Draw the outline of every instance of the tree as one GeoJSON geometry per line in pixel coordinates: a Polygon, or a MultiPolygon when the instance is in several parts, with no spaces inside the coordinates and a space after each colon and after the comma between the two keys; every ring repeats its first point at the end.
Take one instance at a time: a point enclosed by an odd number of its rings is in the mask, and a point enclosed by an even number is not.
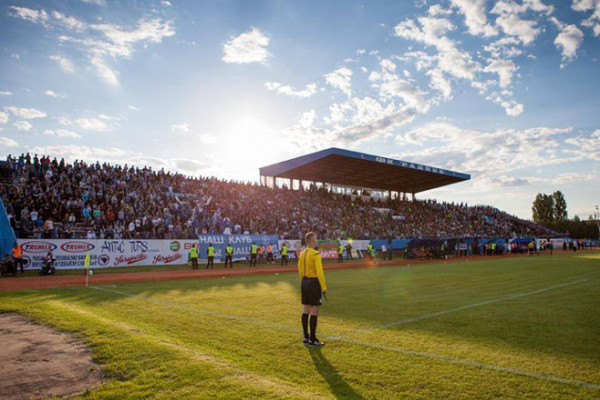
{"type": "Polygon", "coordinates": [[[553,213],[554,221],[560,222],[565,221],[568,219],[567,207],[567,203],[565,197],[561,191],[557,191],[552,194],[553,202],[553,213]]]}
{"type": "Polygon", "coordinates": [[[538,193],[532,207],[533,215],[533,219],[536,223],[548,226],[554,222],[554,198],[552,195],[548,195],[540,193],[538,193]]]}

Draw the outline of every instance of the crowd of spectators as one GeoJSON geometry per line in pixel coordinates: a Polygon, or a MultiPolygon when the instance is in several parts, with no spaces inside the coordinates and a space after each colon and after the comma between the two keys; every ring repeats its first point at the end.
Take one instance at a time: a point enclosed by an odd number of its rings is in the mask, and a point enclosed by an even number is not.
{"type": "Polygon", "coordinates": [[[187,177],[181,174],[143,168],[95,163],[90,164],[77,160],[72,164],[46,156],[24,154],[18,157],[8,157],[0,192],[16,235],[23,238],[136,238],[155,239],[192,238],[199,234],[225,234],[244,233],[277,234],[286,239],[297,239],[310,230],[318,231],[320,237],[333,239],[351,237],[356,239],[497,236],[501,237],[552,236],[553,232],[532,222],[517,218],[492,207],[438,202],[433,200],[379,199],[333,193],[325,188],[313,186],[305,189],[271,188],[254,183],[246,183],[207,177],[187,177]]]}

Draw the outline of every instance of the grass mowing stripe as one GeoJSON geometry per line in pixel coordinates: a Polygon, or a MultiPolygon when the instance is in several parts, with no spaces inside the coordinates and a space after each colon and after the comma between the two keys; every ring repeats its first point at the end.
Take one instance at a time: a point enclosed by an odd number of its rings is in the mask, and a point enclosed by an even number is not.
{"type": "Polygon", "coordinates": [[[72,304],[68,304],[57,301],[46,301],[52,307],[60,308],[69,312],[78,314],[123,331],[129,334],[148,339],[157,344],[189,357],[205,362],[224,369],[233,374],[245,384],[256,387],[258,389],[268,391],[278,396],[285,394],[296,396],[308,399],[330,399],[328,397],[301,386],[292,384],[275,378],[268,378],[262,375],[246,371],[238,365],[230,363],[218,357],[198,351],[178,341],[170,340],[148,332],[139,326],[110,318],[104,317],[96,313],[83,309],[72,304]]]}
{"type": "MultiPolygon", "coordinates": [[[[413,350],[377,344],[358,340],[346,339],[340,336],[320,335],[324,338],[339,342],[382,350],[390,351],[406,355],[446,362],[454,364],[473,367],[529,377],[550,382],[565,384],[592,389],[600,391],[600,385],[598,384],[587,382],[524,370],[450,357],[427,352],[421,352],[413,350]]],[[[253,318],[244,317],[211,311],[197,307],[185,305],[164,300],[159,300],[143,297],[137,294],[95,286],[90,286],[91,289],[105,291],[140,300],[155,304],[166,305],[171,307],[184,309],[190,311],[198,311],[204,314],[210,315],[227,319],[239,321],[287,332],[298,332],[298,329],[268,322],[253,318]]],[[[589,279],[584,279],[542,289],[532,292],[509,296],[513,298],[523,297],[526,295],[531,295],[558,288],[577,284],[589,281],[589,279]]]]}
{"type": "Polygon", "coordinates": [[[416,317],[413,317],[375,327],[358,330],[350,334],[340,336],[338,339],[350,337],[377,330],[385,329],[396,326],[415,322],[436,317],[473,308],[505,301],[517,299],[530,296],[552,290],[575,285],[589,281],[589,278],[552,286],[530,292],[511,295],[490,300],[467,305],[420,316],[416,317]]]}

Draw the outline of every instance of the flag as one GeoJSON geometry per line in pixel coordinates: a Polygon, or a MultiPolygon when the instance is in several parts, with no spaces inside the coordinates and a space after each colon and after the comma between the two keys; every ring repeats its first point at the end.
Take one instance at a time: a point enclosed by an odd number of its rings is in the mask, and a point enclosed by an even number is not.
{"type": "Polygon", "coordinates": [[[84,266],[86,269],[89,268],[90,264],[90,255],[89,250],[86,254],[85,260],[84,262],[84,266]]]}

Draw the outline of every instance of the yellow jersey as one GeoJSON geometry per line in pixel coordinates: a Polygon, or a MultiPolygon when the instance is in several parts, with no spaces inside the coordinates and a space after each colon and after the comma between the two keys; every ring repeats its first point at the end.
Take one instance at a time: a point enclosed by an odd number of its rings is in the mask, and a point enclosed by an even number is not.
{"type": "Polygon", "coordinates": [[[322,259],[320,253],[316,250],[311,248],[307,248],[302,251],[298,260],[298,269],[300,278],[305,277],[314,278],[318,278],[322,291],[327,290],[325,278],[323,270],[322,259]]]}

